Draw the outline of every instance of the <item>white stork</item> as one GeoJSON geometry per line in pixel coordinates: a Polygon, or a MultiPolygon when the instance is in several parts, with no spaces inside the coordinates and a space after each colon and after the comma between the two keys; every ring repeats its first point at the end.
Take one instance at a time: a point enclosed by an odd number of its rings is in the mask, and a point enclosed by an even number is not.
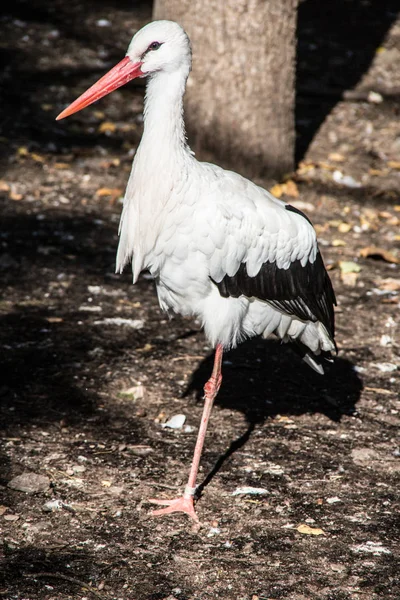
{"type": "Polygon", "coordinates": [[[160,305],[163,310],[197,317],[203,324],[208,341],[216,349],[212,375],[204,387],[205,404],[188,482],[183,495],[173,500],[151,500],[167,507],[152,512],[156,515],[183,511],[198,522],[194,507],[196,479],[210,413],[222,381],[221,368],[223,351],[234,347],[243,340],[258,335],[266,337],[273,333],[284,342],[295,342],[305,361],[319,373],[323,373],[320,358],[329,356],[335,351],[334,332],[334,292],[319,251],[314,229],[304,214],[238,174],[208,163],[198,162],[187,144],[183,116],[183,99],[186,83],[191,67],[191,48],[188,36],[176,22],[156,20],[139,30],[132,39],[125,58],[59,115],[57,120],[71,115],[133,79],[147,77],[143,135],[135,157],[125,196],[119,231],[120,238],[117,256],[117,272],[121,272],[128,261],[132,262],[134,284],[142,270],[148,269],[154,278],[160,305]]]}

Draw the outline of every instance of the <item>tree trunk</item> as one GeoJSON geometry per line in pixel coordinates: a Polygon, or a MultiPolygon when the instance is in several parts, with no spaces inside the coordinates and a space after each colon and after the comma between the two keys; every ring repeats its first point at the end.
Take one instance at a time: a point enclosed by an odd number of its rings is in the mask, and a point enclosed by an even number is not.
{"type": "Polygon", "coordinates": [[[175,20],[183,26],[191,39],[193,50],[193,70],[188,82],[186,101],[186,121],[190,144],[200,159],[216,158],[219,163],[253,177],[271,176],[279,178],[293,170],[295,137],[294,118],[295,88],[295,55],[297,0],[155,0],[154,18],[175,20]]]}

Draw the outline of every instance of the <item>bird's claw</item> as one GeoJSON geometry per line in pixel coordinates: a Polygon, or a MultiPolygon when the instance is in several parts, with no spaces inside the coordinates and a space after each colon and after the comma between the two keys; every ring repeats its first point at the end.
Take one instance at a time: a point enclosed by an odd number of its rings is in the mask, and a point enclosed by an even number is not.
{"type": "Polygon", "coordinates": [[[185,513],[194,520],[196,524],[200,523],[199,519],[194,509],[194,503],[193,496],[188,497],[183,496],[171,500],[155,499],[151,499],[148,501],[154,504],[164,505],[165,508],[154,510],[149,513],[153,516],[160,516],[176,512],[183,512],[185,513]]]}

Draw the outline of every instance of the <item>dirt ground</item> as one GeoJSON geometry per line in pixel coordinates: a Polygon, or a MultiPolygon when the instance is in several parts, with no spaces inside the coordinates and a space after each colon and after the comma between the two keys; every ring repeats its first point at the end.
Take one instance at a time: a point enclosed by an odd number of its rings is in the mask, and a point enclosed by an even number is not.
{"type": "Polygon", "coordinates": [[[0,490],[0,529],[2,541],[0,597],[8,599],[190,600],[219,598],[249,600],[350,600],[400,599],[399,533],[400,295],[400,20],[396,20],[395,2],[341,1],[322,13],[316,0],[306,0],[300,8],[297,116],[301,162],[285,188],[276,181],[274,191],[307,212],[315,225],[338,298],[337,321],[338,358],[323,378],[314,373],[288,348],[271,341],[252,340],[225,357],[223,385],[214,410],[202,463],[203,493],[196,506],[203,526],[195,532],[185,515],[156,519],[149,516],[149,498],[175,495],[185,483],[202,407],[201,390],[211,370],[212,353],[198,324],[183,318],[168,319],[159,309],[153,283],[144,273],[135,287],[128,268],[123,276],[113,274],[121,198],[141,132],[142,86],[130,85],[72,118],[56,124],[54,117],[123,55],[133,33],[152,16],[150,3],[15,0],[1,19],[0,51],[6,64],[1,77],[1,255],[2,298],[0,302],[2,375],[0,385],[2,428],[0,490]],[[177,413],[187,416],[182,429],[161,426],[177,413]],[[32,491],[21,491],[14,478],[24,472],[32,491]],[[243,487],[256,488],[263,493],[239,493],[243,487]]]}

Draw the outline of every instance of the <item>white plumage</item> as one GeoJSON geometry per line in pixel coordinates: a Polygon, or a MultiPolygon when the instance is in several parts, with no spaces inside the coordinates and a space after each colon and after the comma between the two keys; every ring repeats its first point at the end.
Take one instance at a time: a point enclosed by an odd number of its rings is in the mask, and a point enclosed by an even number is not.
{"type": "MultiPolygon", "coordinates": [[[[124,201],[117,258],[117,271],[121,272],[128,262],[132,261],[134,283],[142,270],[148,269],[154,277],[161,309],[200,318],[209,342],[218,348],[213,375],[206,387],[206,400],[210,405],[219,389],[222,348],[230,348],[249,336],[274,334],[284,341],[296,341],[307,363],[319,372],[323,372],[320,362],[311,356],[335,350],[333,316],[334,294],[318,250],[315,230],[304,215],[245,178],[211,164],[198,162],[186,143],[183,115],[183,96],[191,65],[191,50],[188,36],[177,23],[159,20],[146,26],[133,37],[125,59],[62,113],[59,118],[73,113],[135,77],[148,77],[144,115],[144,133],[135,157],[124,201]]],[[[193,508],[193,467],[184,498],[170,502],[173,506],[158,512],[184,511],[196,518],[193,508]],[[190,498],[191,508],[180,506],[190,498]]]]}
{"type": "Polygon", "coordinates": [[[182,99],[191,63],[190,45],[187,36],[177,24],[169,22],[155,22],[142,29],[133,39],[127,54],[133,63],[137,62],[152,42],[166,40],[158,50],[150,55],[151,63],[143,62],[142,71],[154,69],[154,60],[159,59],[155,72],[148,81],[146,97],[144,134],[135,158],[124,202],[116,270],[121,272],[126,263],[132,259],[135,282],[142,269],[149,269],[155,278],[160,305],[163,309],[198,317],[204,325],[206,335],[212,344],[222,343],[228,349],[249,336],[274,333],[286,341],[297,338],[314,352],[334,350],[334,344],[324,325],[306,324],[277,310],[264,299],[246,298],[223,298],[213,282],[219,283],[225,275],[234,276],[241,263],[245,263],[249,277],[256,277],[263,263],[275,263],[279,269],[287,269],[298,259],[302,266],[315,261],[317,250],[316,233],[308,221],[299,214],[285,210],[285,204],[260,187],[237,174],[207,163],[198,163],[186,143],[183,120],[182,99]],[[167,43],[181,48],[179,60],[174,62],[167,43]],[[171,61],[175,67],[164,68],[171,61]],[[159,57],[164,49],[166,56],[159,57]]]}

